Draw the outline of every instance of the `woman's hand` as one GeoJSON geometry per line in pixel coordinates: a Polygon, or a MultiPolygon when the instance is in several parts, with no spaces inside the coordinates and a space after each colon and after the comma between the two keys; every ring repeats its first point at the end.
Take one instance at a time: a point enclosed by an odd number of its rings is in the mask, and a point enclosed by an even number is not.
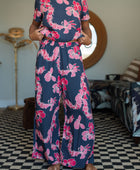
{"type": "Polygon", "coordinates": [[[40,29],[35,29],[34,31],[29,34],[30,39],[33,41],[33,40],[37,41],[41,41],[44,36],[40,31],[44,29],[42,28],[38,28],[40,29]]]}
{"type": "Polygon", "coordinates": [[[90,45],[91,44],[91,40],[87,34],[85,34],[82,30],[83,37],[79,38],[78,41],[80,44],[86,45],[90,45]]]}
{"type": "Polygon", "coordinates": [[[29,29],[29,36],[32,41],[34,40],[37,41],[41,41],[44,36],[41,32],[43,30],[43,26],[42,28],[39,28],[41,24],[41,22],[36,22],[34,19],[29,29]]]}

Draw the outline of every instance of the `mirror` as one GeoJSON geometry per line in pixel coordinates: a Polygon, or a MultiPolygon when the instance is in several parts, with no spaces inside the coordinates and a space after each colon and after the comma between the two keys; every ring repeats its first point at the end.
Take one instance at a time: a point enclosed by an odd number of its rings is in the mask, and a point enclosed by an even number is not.
{"type": "Polygon", "coordinates": [[[81,48],[82,55],[84,67],[86,69],[94,65],[100,60],[104,53],[106,48],[107,42],[107,35],[105,27],[103,23],[99,17],[96,14],[89,10],[90,20],[89,20],[91,32],[92,32],[92,44],[89,46],[85,46],[83,45],[79,48],[81,48]]]}
{"type": "Polygon", "coordinates": [[[80,50],[81,48],[82,56],[83,60],[89,57],[94,51],[96,47],[97,43],[97,34],[95,29],[94,26],[89,23],[89,26],[92,33],[92,44],[88,46],[82,45],[81,44],[80,50]]]}

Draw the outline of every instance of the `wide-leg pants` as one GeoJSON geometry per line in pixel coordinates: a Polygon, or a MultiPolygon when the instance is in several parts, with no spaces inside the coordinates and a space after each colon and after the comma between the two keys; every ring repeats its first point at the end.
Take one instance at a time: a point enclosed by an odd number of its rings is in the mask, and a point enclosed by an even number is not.
{"type": "Polygon", "coordinates": [[[94,162],[94,139],[95,141],[94,126],[91,108],[89,90],[87,79],[83,66],[81,53],[80,48],[78,42],[65,42],[67,43],[53,41],[44,39],[40,44],[40,48],[38,52],[36,63],[36,85],[35,90],[36,106],[35,115],[34,138],[34,144],[32,158],[44,159],[50,164],[55,164],[60,163],[65,166],[70,167],[80,168],[84,168],[86,164],[94,162]],[[65,112],[65,117],[62,142],[60,142],[60,138],[59,113],[59,108],[61,95],[63,99],[64,108],[65,112]]]}

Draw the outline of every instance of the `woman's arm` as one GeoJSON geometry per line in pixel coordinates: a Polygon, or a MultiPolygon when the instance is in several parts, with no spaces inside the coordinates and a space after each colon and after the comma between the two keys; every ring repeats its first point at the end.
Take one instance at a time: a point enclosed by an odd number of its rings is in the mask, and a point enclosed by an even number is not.
{"type": "Polygon", "coordinates": [[[29,29],[29,36],[32,41],[34,40],[37,41],[41,41],[44,36],[40,31],[44,29],[43,28],[39,28],[39,27],[41,23],[39,23],[34,20],[33,21],[29,29]]]}
{"type": "Polygon", "coordinates": [[[82,33],[84,36],[78,39],[78,41],[80,44],[89,45],[91,44],[91,39],[92,35],[89,25],[89,21],[82,21],[81,23],[82,29],[82,33]]]}

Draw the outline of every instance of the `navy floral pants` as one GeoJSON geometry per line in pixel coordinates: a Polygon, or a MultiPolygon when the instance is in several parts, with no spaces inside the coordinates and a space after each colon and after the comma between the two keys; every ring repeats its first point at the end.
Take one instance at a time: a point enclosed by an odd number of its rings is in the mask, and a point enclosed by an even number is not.
{"type": "Polygon", "coordinates": [[[40,48],[38,52],[36,66],[36,88],[35,86],[36,98],[35,125],[34,130],[34,145],[32,157],[40,159],[44,159],[50,164],[55,164],[60,163],[65,166],[69,167],[84,168],[86,164],[94,162],[94,139],[95,141],[94,126],[91,108],[89,90],[87,79],[83,66],[81,53],[80,48],[78,42],[60,42],[43,39],[43,40],[40,44],[40,48]],[[59,108],[61,95],[63,99],[64,108],[65,112],[65,117],[62,142],[60,142],[60,138],[59,113],[59,108]]]}

